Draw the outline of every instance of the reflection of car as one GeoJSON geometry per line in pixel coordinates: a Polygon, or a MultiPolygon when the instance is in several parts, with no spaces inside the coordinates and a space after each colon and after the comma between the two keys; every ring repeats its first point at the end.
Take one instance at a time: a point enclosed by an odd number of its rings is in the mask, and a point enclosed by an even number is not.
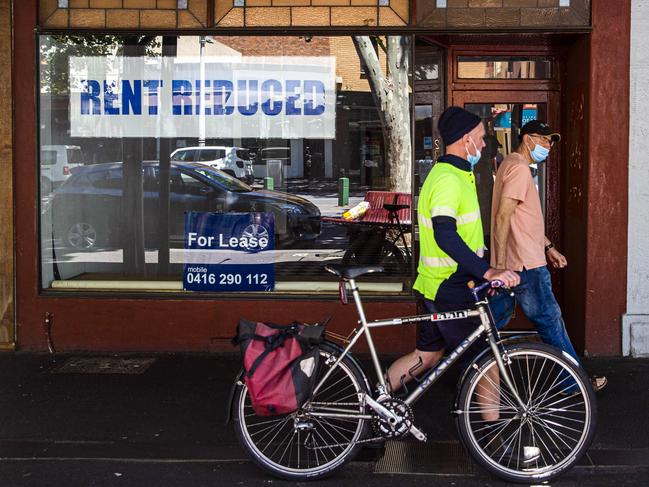
{"type": "MultiPolygon", "coordinates": [[[[276,247],[296,242],[315,239],[320,234],[320,213],[318,208],[306,199],[290,194],[267,190],[255,190],[244,183],[222,172],[198,163],[172,162],[170,170],[169,203],[169,238],[174,246],[182,246],[184,235],[184,213],[189,211],[214,212],[272,212],[274,216],[276,247]]],[[[80,168],[55,192],[50,206],[55,238],[62,240],[66,246],[84,250],[121,246],[122,198],[122,163],[105,163],[80,168]]],[[[160,214],[159,183],[159,164],[155,162],[143,162],[143,195],[145,246],[156,248],[160,214]]],[[[255,234],[264,231],[258,228],[247,228],[248,233],[255,234]]]]}
{"type": "Polygon", "coordinates": [[[43,194],[48,193],[55,189],[65,181],[70,176],[72,169],[83,164],[83,155],[80,146],[62,145],[45,145],[41,147],[40,167],[41,177],[41,186],[43,194]]]}
{"type": "Polygon", "coordinates": [[[201,146],[199,147],[187,147],[175,150],[171,155],[171,161],[194,162],[199,162],[224,172],[232,176],[248,183],[254,183],[251,157],[248,150],[238,147],[216,146],[201,146]]]}

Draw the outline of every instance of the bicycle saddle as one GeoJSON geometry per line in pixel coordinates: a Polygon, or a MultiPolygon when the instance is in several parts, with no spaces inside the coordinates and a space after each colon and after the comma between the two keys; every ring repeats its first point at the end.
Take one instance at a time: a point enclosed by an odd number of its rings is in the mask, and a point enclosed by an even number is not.
{"type": "Polygon", "coordinates": [[[385,268],[378,266],[349,266],[338,264],[328,264],[324,266],[325,270],[334,274],[344,279],[354,279],[365,274],[379,272],[383,272],[385,268]]]}
{"type": "Polygon", "coordinates": [[[410,205],[404,204],[385,204],[384,203],[383,208],[389,212],[396,212],[400,210],[405,209],[410,207],[410,205]]]}

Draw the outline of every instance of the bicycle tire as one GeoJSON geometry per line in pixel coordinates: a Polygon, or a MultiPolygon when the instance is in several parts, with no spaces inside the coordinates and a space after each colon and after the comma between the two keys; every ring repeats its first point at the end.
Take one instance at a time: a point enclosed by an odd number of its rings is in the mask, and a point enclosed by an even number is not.
{"type": "MultiPolygon", "coordinates": [[[[362,419],[319,418],[308,415],[301,417],[308,422],[312,422],[313,428],[304,432],[295,427],[295,419],[310,407],[315,411],[319,408],[312,403],[324,402],[331,403],[354,403],[358,406],[340,406],[349,410],[364,412],[364,407],[359,403],[358,394],[368,392],[367,382],[364,372],[350,356],[346,356],[314,397],[296,412],[276,417],[259,417],[254,414],[244,385],[238,388],[235,394],[234,424],[238,439],[255,464],[276,477],[294,480],[310,480],[329,476],[341,468],[357,454],[362,445],[357,443],[368,434],[368,420],[362,419]],[[347,443],[344,447],[339,446],[327,447],[327,445],[347,443]]],[[[321,362],[316,381],[324,375],[333,362],[327,363],[330,357],[338,358],[340,351],[337,346],[326,342],[320,345],[321,362]]]]}
{"type": "Polygon", "coordinates": [[[515,388],[528,408],[526,416],[521,414],[509,389],[501,379],[499,386],[485,374],[489,371],[498,369],[494,355],[488,355],[473,365],[461,385],[457,403],[456,423],[461,441],[474,460],[489,472],[507,481],[524,483],[553,480],[573,467],[585,453],[592,442],[597,418],[597,409],[593,390],[583,369],[568,355],[546,344],[525,343],[506,346],[505,351],[510,360],[505,365],[515,388]],[[497,409],[498,420],[487,422],[482,413],[494,413],[497,409]],[[498,397],[492,393],[496,387],[500,390],[498,397]]]}

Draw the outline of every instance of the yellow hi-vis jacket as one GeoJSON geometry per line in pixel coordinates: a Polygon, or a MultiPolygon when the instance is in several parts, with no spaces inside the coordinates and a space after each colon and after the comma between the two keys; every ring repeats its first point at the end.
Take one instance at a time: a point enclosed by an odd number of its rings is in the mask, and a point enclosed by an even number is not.
{"type": "Polygon", "coordinates": [[[484,253],[484,239],[474,174],[456,167],[452,164],[439,161],[435,164],[428,175],[420,193],[418,203],[418,220],[420,240],[420,253],[417,278],[413,287],[429,300],[435,300],[439,289],[443,282],[456,272],[459,265],[438,246],[434,236],[432,218],[439,216],[453,217],[456,221],[457,231],[461,239],[481,258],[484,253]]]}

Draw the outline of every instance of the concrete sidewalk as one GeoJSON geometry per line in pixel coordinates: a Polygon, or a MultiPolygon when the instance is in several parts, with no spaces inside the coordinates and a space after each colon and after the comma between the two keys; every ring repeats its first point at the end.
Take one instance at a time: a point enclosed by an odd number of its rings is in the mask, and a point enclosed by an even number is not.
{"type": "MultiPolygon", "coordinates": [[[[225,426],[225,411],[231,384],[239,368],[239,355],[125,355],[118,358],[150,358],[150,364],[144,362],[134,369],[147,369],[140,374],[62,373],[61,367],[72,365],[71,370],[78,370],[84,365],[75,359],[89,356],[51,356],[40,354],[0,353],[0,459],[113,459],[234,460],[246,458],[236,439],[231,425],[225,426]]],[[[586,359],[588,372],[608,375],[610,385],[598,396],[599,416],[597,434],[588,456],[581,462],[584,467],[628,468],[649,467],[649,417],[645,411],[649,402],[649,359],[586,359]]],[[[450,412],[458,373],[451,370],[415,407],[416,424],[428,435],[429,445],[405,442],[413,455],[424,459],[421,469],[444,473],[474,473],[480,471],[466,457],[459,445],[450,412]]],[[[358,460],[374,472],[381,472],[386,451],[365,449],[358,460]]]]}

